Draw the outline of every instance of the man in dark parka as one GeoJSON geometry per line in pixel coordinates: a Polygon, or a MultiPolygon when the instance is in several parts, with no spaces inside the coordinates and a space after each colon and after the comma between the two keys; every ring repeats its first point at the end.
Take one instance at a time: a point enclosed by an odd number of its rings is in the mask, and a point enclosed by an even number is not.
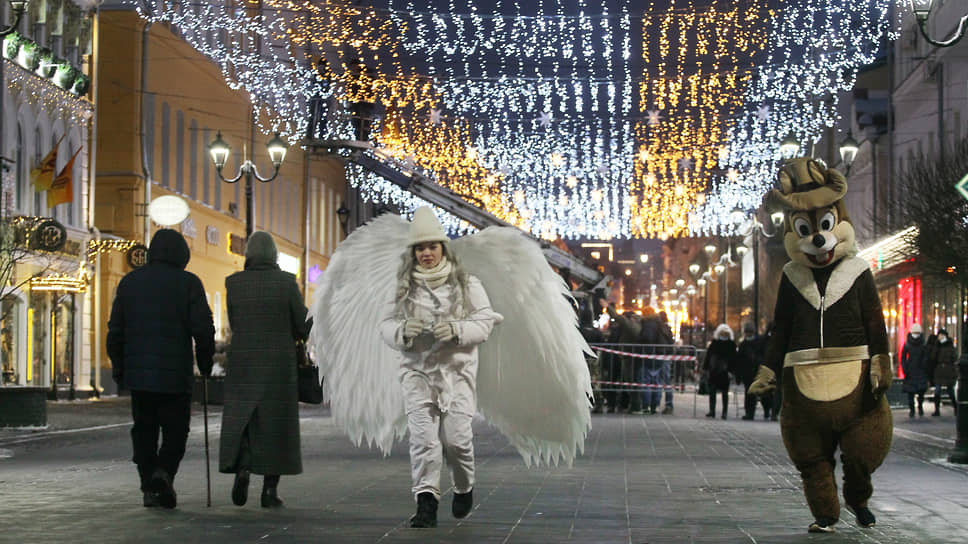
{"type": "Polygon", "coordinates": [[[176,497],[172,483],[184,454],[189,428],[192,392],[194,380],[193,363],[197,362],[200,373],[210,374],[214,352],[214,324],[202,283],[197,276],[184,270],[190,258],[190,251],[182,235],[172,229],[162,229],[155,233],[148,249],[148,264],[127,274],[118,285],[108,325],[106,348],[112,363],[114,380],[131,391],[133,424],[131,431],[135,461],[140,476],[145,506],[176,507],[176,497]],[[158,449],[158,431],[162,433],[162,444],[158,449]]]}
{"type": "Polygon", "coordinates": [[[246,503],[249,473],[265,475],[261,502],[263,507],[276,507],[282,504],[276,492],[280,475],[302,473],[300,445],[296,347],[295,340],[306,340],[311,326],[306,320],[307,310],[294,275],[280,270],[277,264],[278,252],[272,237],[266,232],[254,232],[247,243],[245,269],[226,278],[227,308],[232,337],[227,356],[226,382],[220,446],[220,472],[237,474],[232,494],[233,503],[241,506],[246,503]]]}

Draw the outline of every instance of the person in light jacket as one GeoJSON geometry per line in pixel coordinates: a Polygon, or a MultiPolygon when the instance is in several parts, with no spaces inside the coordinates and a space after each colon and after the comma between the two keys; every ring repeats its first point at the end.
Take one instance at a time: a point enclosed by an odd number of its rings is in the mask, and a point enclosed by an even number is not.
{"type": "Polygon", "coordinates": [[[281,507],[282,503],[277,491],[280,475],[294,475],[302,472],[298,405],[296,340],[305,340],[312,325],[306,321],[307,310],[294,275],[280,270],[277,263],[278,251],[270,234],[258,231],[251,235],[246,245],[244,270],[226,277],[227,311],[233,338],[228,348],[219,460],[219,472],[236,474],[231,495],[234,504],[241,506],[247,502],[250,473],[264,475],[260,506],[267,508],[281,507]]]}
{"type": "Polygon", "coordinates": [[[478,359],[478,346],[488,338],[492,328],[504,318],[491,309],[488,296],[479,280],[465,271],[448,248],[448,239],[432,210],[426,206],[416,209],[410,228],[408,246],[402,257],[395,300],[389,304],[380,328],[384,341],[401,353],[400,379],[403,389],[408,423],[413,494],[417,502],[417,512],[411,519],[411,527],[420,528],[436,527],[442,465],[445,456],[451,470],[454,487],[452,513],[457,518],[464,518],[472,509],[475,468],[471,422],[476,410],[476,382],[478,359]]]}

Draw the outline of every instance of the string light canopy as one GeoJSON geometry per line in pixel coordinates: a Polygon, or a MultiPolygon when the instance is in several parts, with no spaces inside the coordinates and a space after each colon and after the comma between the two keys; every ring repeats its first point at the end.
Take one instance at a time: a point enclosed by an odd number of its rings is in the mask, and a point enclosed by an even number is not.
{"type": "MultiPolygon", "coordinates": [[[[257,121],[265,132],[279,132],[292,143],[308,133],[307,104],[313,100],[377,105],[371,138],[383,155],[412,168],[420,168],[444,186],[511,223],[547,238],[664,237],[734,232],[728,210],[755,208],[775,177],[781,140],[791,132],[799,142],[810,143],[836,122],[837,93],[852,87],[859,66],[872,62],[883,37],[893,35],[899,20],[889,20],[891,0],[821,0],[746,2],[727,0],[570,0],[478,0],[459,4],[451,0],[375,0],[363,6],[340,0],[245,0],[243,9],[208,1],[158,3],[140,13],[149,20],[171,23],[195,47],[220,65],[230,86],[250,92],[257,121]]],[[[369,198],[406,208],[420,204],[419,200],[362,169],[348,167],[349,180],[369,198]]],[[[332,121],[320,137],[354,139],[349,123],[332,121]]],[[[445,221],[452,230],[467,228],[457,219],[445,221]]]]}

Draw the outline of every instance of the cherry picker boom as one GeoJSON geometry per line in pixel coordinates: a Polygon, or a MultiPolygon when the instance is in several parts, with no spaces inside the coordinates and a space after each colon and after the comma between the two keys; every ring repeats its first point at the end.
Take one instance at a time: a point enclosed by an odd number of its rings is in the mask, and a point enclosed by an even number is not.
{"type": "MultiPolygon", "coordinates": [[[[352,140],[305,140],[301,143],[310,151],[329,156],[337,156],[346,162],[350,162],[385,179],[407,191],[480,229],[492,226],[515,227],[509,223],[468,201],[469,198],[437,184],[416,167],[389,156],[368,142],[352,140]]],[[[585,264],[577,257],[529,233],[525,233],[538,242],[547,261],[565,277],[580,281],[583,285],[574,293],[578,296],[598,291],[607,294],[611,277],[585,264]]]]}

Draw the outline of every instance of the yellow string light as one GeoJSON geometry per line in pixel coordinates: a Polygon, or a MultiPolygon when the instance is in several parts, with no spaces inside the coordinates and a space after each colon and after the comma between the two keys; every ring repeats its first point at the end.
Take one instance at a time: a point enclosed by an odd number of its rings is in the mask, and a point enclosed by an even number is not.
{"type": "Polygon", "coordinates": [[[749,66],[753,56],[765,47],[768,37],[764,23],[774,14],[762,7],[737,7],[724,11],[711,7],[699,9],[690,1],[680,10],[674,3],[668,11],[644,17],[642,27],[644,72],[639,85],[639,110],[649,115],[635,127],[639,150],[632,185],[631,230],[633,236],[666,238],[687,233],[688,217],[704,201],[704,193],[709,190],[710,171],[716,168],[730,128],[727,121],[743,107],[743,90],[753,75],[741,66],[749,66]]]}

